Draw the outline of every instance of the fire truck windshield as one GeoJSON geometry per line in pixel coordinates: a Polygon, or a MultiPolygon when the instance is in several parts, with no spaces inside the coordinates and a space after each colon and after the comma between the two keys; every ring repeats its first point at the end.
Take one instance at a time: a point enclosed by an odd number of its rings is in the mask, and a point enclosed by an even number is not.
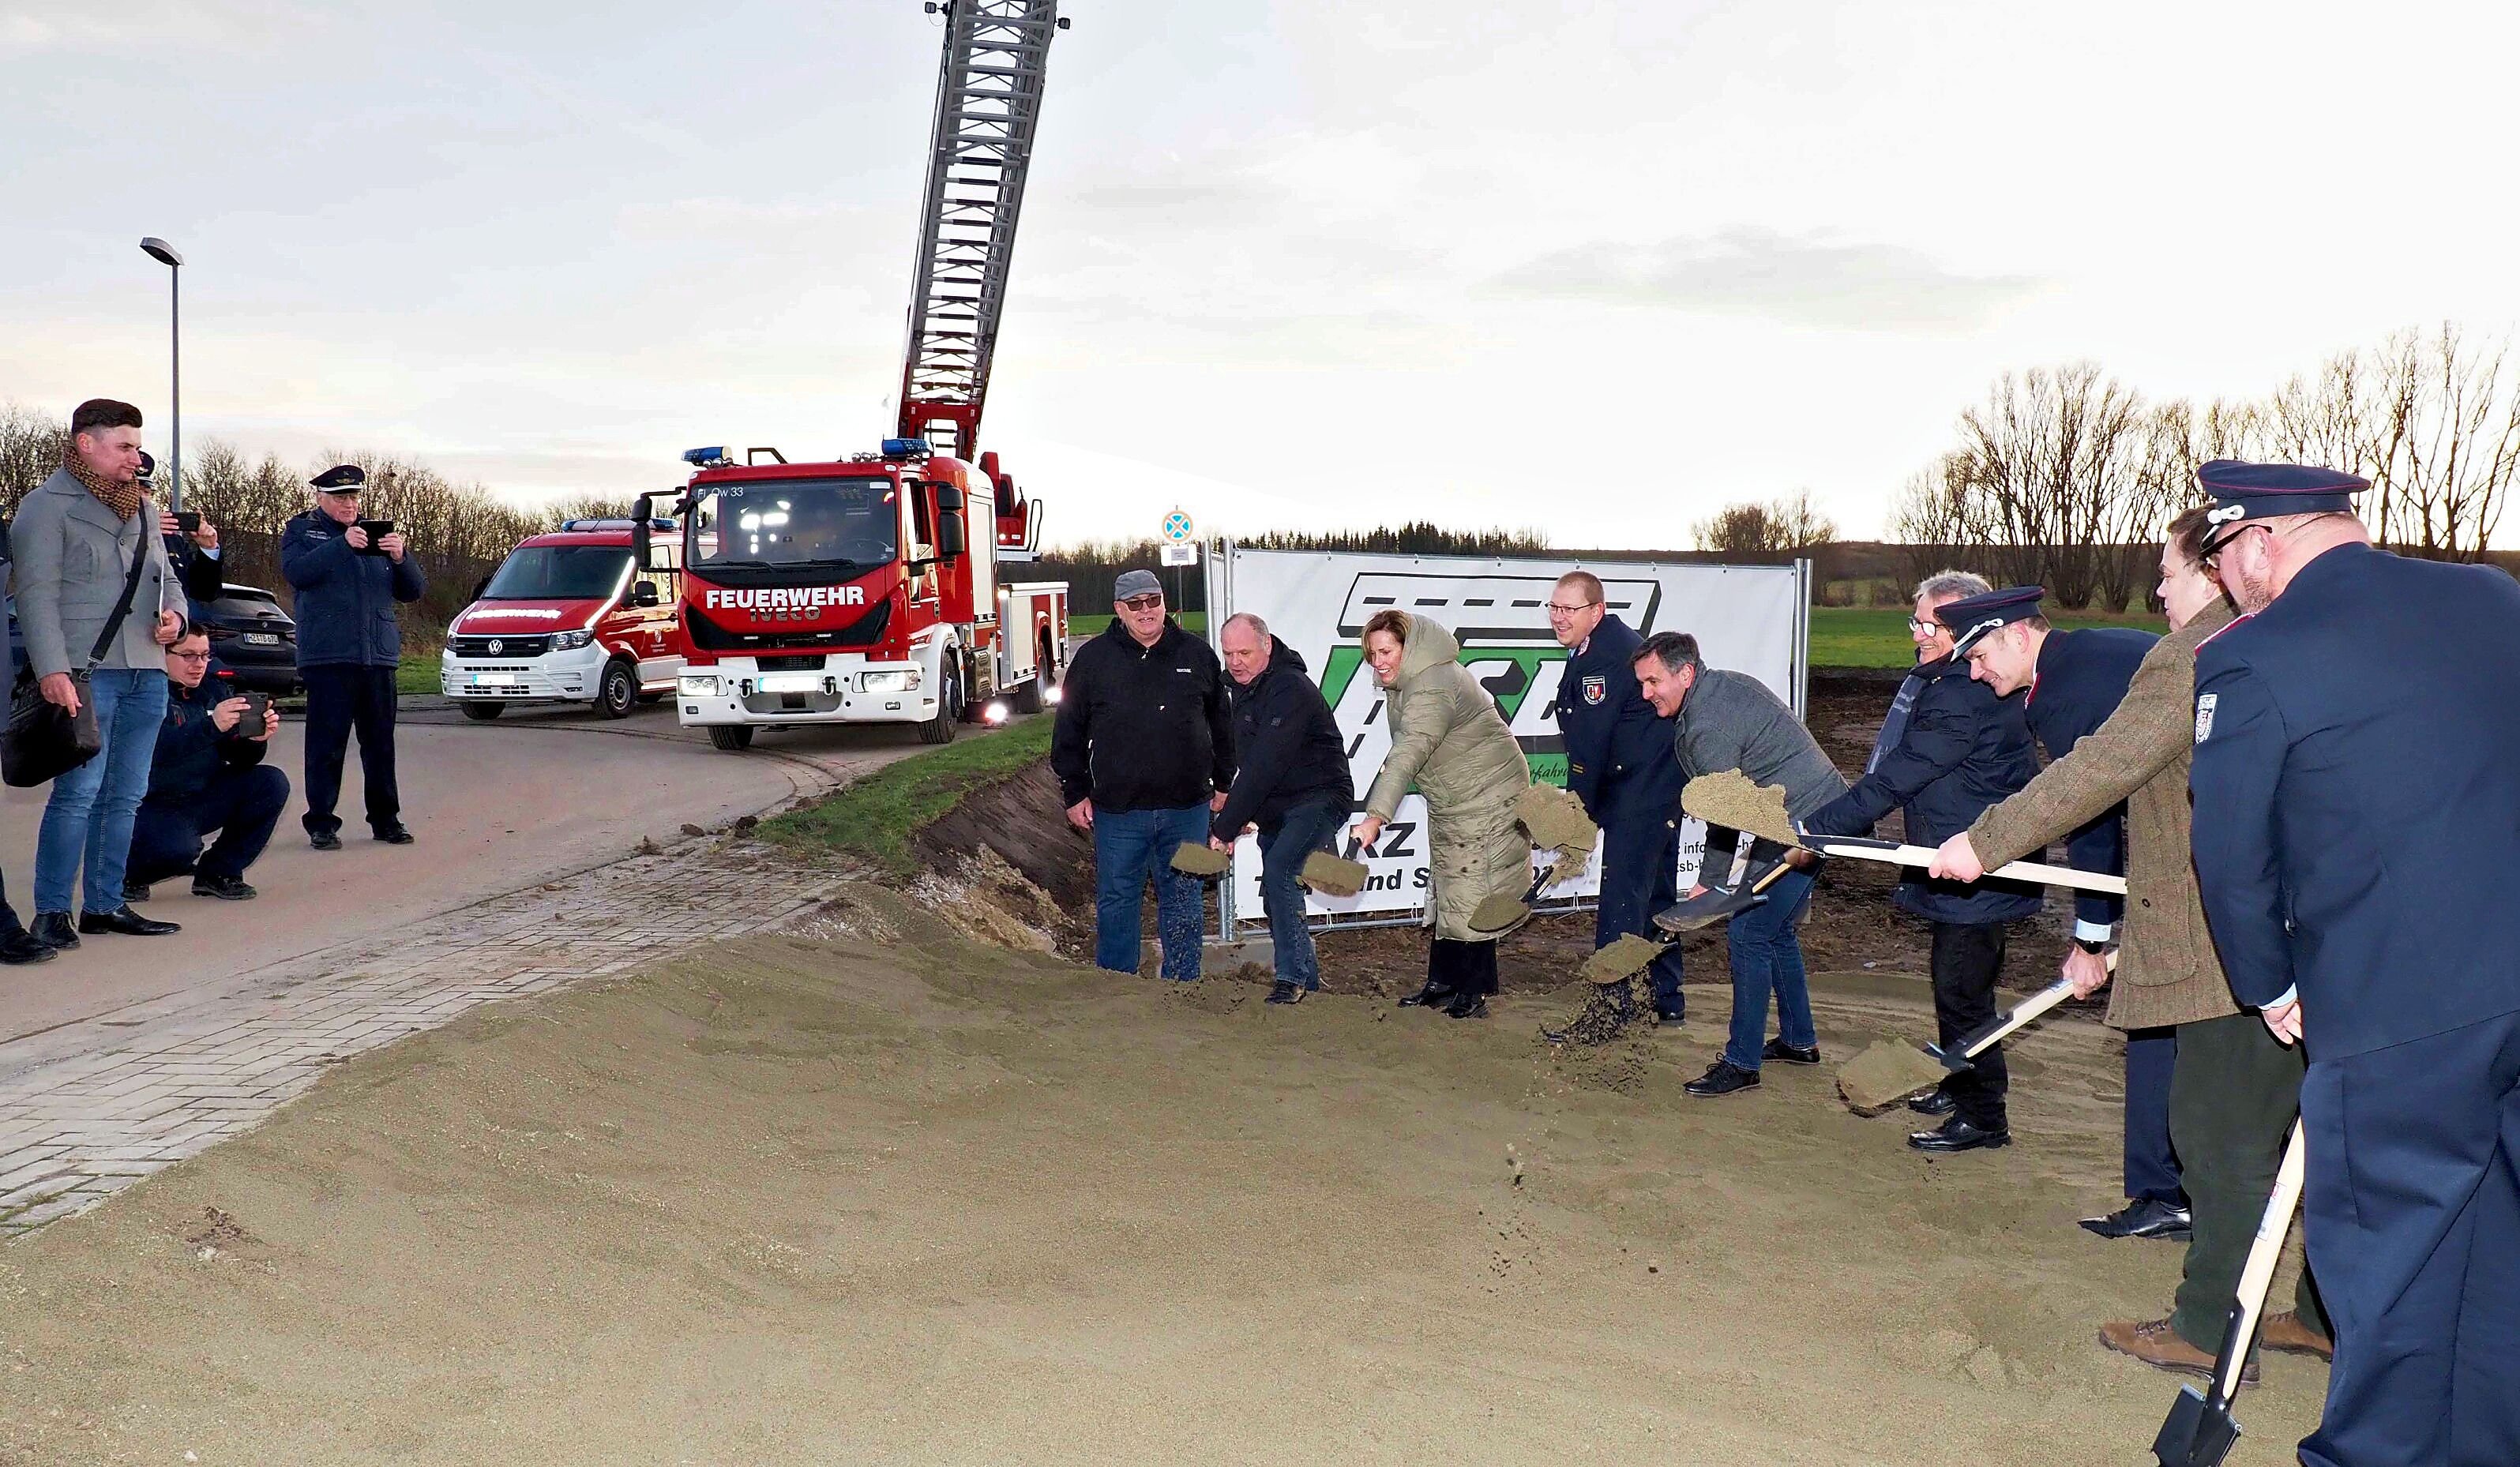
{"type": "Polygon", "coordinates": [[[512,553],[503,562],[481,593],[481,600],[603,600],[614,597],[620,590],[630,567],[630,551],[621,548],[542,546],[521,548],[512,553]]]}
{"type": "Polygon", "coordinates": [[[689,565],[694,568],[825,565],[873,566],[892,561],[899,538],[898,493],[888,478],[840,479],[790,479],[704,486],[696,493],[689,515],[689,565]]]}

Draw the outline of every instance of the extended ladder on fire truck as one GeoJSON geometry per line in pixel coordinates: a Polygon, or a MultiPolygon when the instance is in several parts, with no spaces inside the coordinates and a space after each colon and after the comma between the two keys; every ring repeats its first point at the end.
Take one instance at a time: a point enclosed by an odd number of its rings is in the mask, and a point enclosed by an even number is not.
{"type": "Polygon", "coordinates": [[[974,460],[1028,167],[1040,113],[1047,53],[1053,34],[1069,23],[1057,15],[1057,0],[929,0],[926,10],[944,15],[945,32],[898,419],[898,437],[926,440],[936,454],[974,460]]]}

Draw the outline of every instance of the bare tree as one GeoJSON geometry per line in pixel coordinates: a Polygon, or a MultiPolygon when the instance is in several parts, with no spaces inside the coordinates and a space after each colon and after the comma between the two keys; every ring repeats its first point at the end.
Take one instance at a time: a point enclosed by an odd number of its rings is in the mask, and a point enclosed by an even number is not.
{"type": "Polygon", "coordinates": [[[0,408],[0,510],[13,515],[20,501],[61,466],[68,438],[67,422],[12,402],[0,408]]]}
{"type": "Polygon", "coordinates": [[[1985,404],[1963,411],[1957,460],[1958,516],[1965,543],[1984,548],[1987,571],[2009,584],[2045,584],[2062,606],[2082,609],[2099,593],[2120,499],[2128,493],[2132,459],[2140,438],[2141,397],[2090,363],[2076,363],[2051,372],[2040,369],[1998,378],[1985,404]]]}
{"type": "Polygon", "coordinates": [[[1891,531],[1907,548],[1908,580],[1918,583],[1946,565],[1957,555],[1972,555],[1982,546],[1970,524],[1966,507],[1967,476],[1958,456],[1947,454],[1930,466],[1915,472],[1903,484],[1893,505],[1891,531]]]}
{"type": "Polygon", "coordinates": [[[1807,488],[1789,497],[1764,504],[1742,503],[1730,506],[1692,528],[1692,537],[1697,549],[1716,554],[1768,556],[1808,550],[1833,542],[1839,533],[1835,522],[1817,509],[1807,488]]]}
{"type": "Polygon", "coordinates": [[[2379,357],[2380,410],[2363,447],[2381,502],[2371,521],[2377,537],[2400,550],[2428,559],[2472,560],[2484,554],[2520,464],[2520,382],[2505,380],[2507,337],[2471,350],[2457,328],[2446,322],[2435,335],[2423,338],[2410,332],[2392,339],[2379,357]]]}

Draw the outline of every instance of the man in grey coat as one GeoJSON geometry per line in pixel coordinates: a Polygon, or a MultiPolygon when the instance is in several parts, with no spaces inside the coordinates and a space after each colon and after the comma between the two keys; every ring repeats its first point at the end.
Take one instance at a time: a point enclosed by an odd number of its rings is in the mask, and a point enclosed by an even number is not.
{"type": "Polygon", "coordinates": [[[181,633],[186,600],[158,534],[158,514],[138,479],[142,417],[130,404],[98,398],[75,409],[62,467],[22,503],[12,530],[19,616],[32,673],[46,701],[72,712],[92,702],[101,741],[99,754],[54,780],[39,830],[34,882],[35,937],[59,949],[78,947],[81,934],[165,935],[179,926],[141,916],[123,899],[125,864],[137,807],[145,794],[167,696],[162,648],[181,633]],[[120,606],[135,562],[139,568],[127,613],[91,667],[98,639],[120,606]],[[75,925],[70,917],[73,898],[81,899],[75,925]]]}

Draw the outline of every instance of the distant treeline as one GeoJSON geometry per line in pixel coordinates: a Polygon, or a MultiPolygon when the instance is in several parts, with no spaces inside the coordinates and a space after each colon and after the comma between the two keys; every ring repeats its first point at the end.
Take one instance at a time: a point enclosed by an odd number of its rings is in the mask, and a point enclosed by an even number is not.
{"type": "MultiPolygon", "coordinates": [[[[1552,554],[1540,533],[1526,529],[1450,530],[1423,520],[1401,525],[1328,533],[1278,532],[1235,540],[1239,548],[1268,550],[1462,556],[1536,556],[1552,554]]],[[[1160,541],[1145,539],[1132,542],[1111,541],[1088,542],[1045,552],[1037,565],[1011,569],[1009,579],[1068,582],[1071,607],[1081,612],[1100,613],[1110,607],[1113,580],[1124,570],[1140,568],[1154,570],[1162,578],[1169,601],[1177,573],[1185,590],[1175,609],[1205,609],[1203,574],[1196,566],[1178,572],[1159,566],[1160,541]]]]}

